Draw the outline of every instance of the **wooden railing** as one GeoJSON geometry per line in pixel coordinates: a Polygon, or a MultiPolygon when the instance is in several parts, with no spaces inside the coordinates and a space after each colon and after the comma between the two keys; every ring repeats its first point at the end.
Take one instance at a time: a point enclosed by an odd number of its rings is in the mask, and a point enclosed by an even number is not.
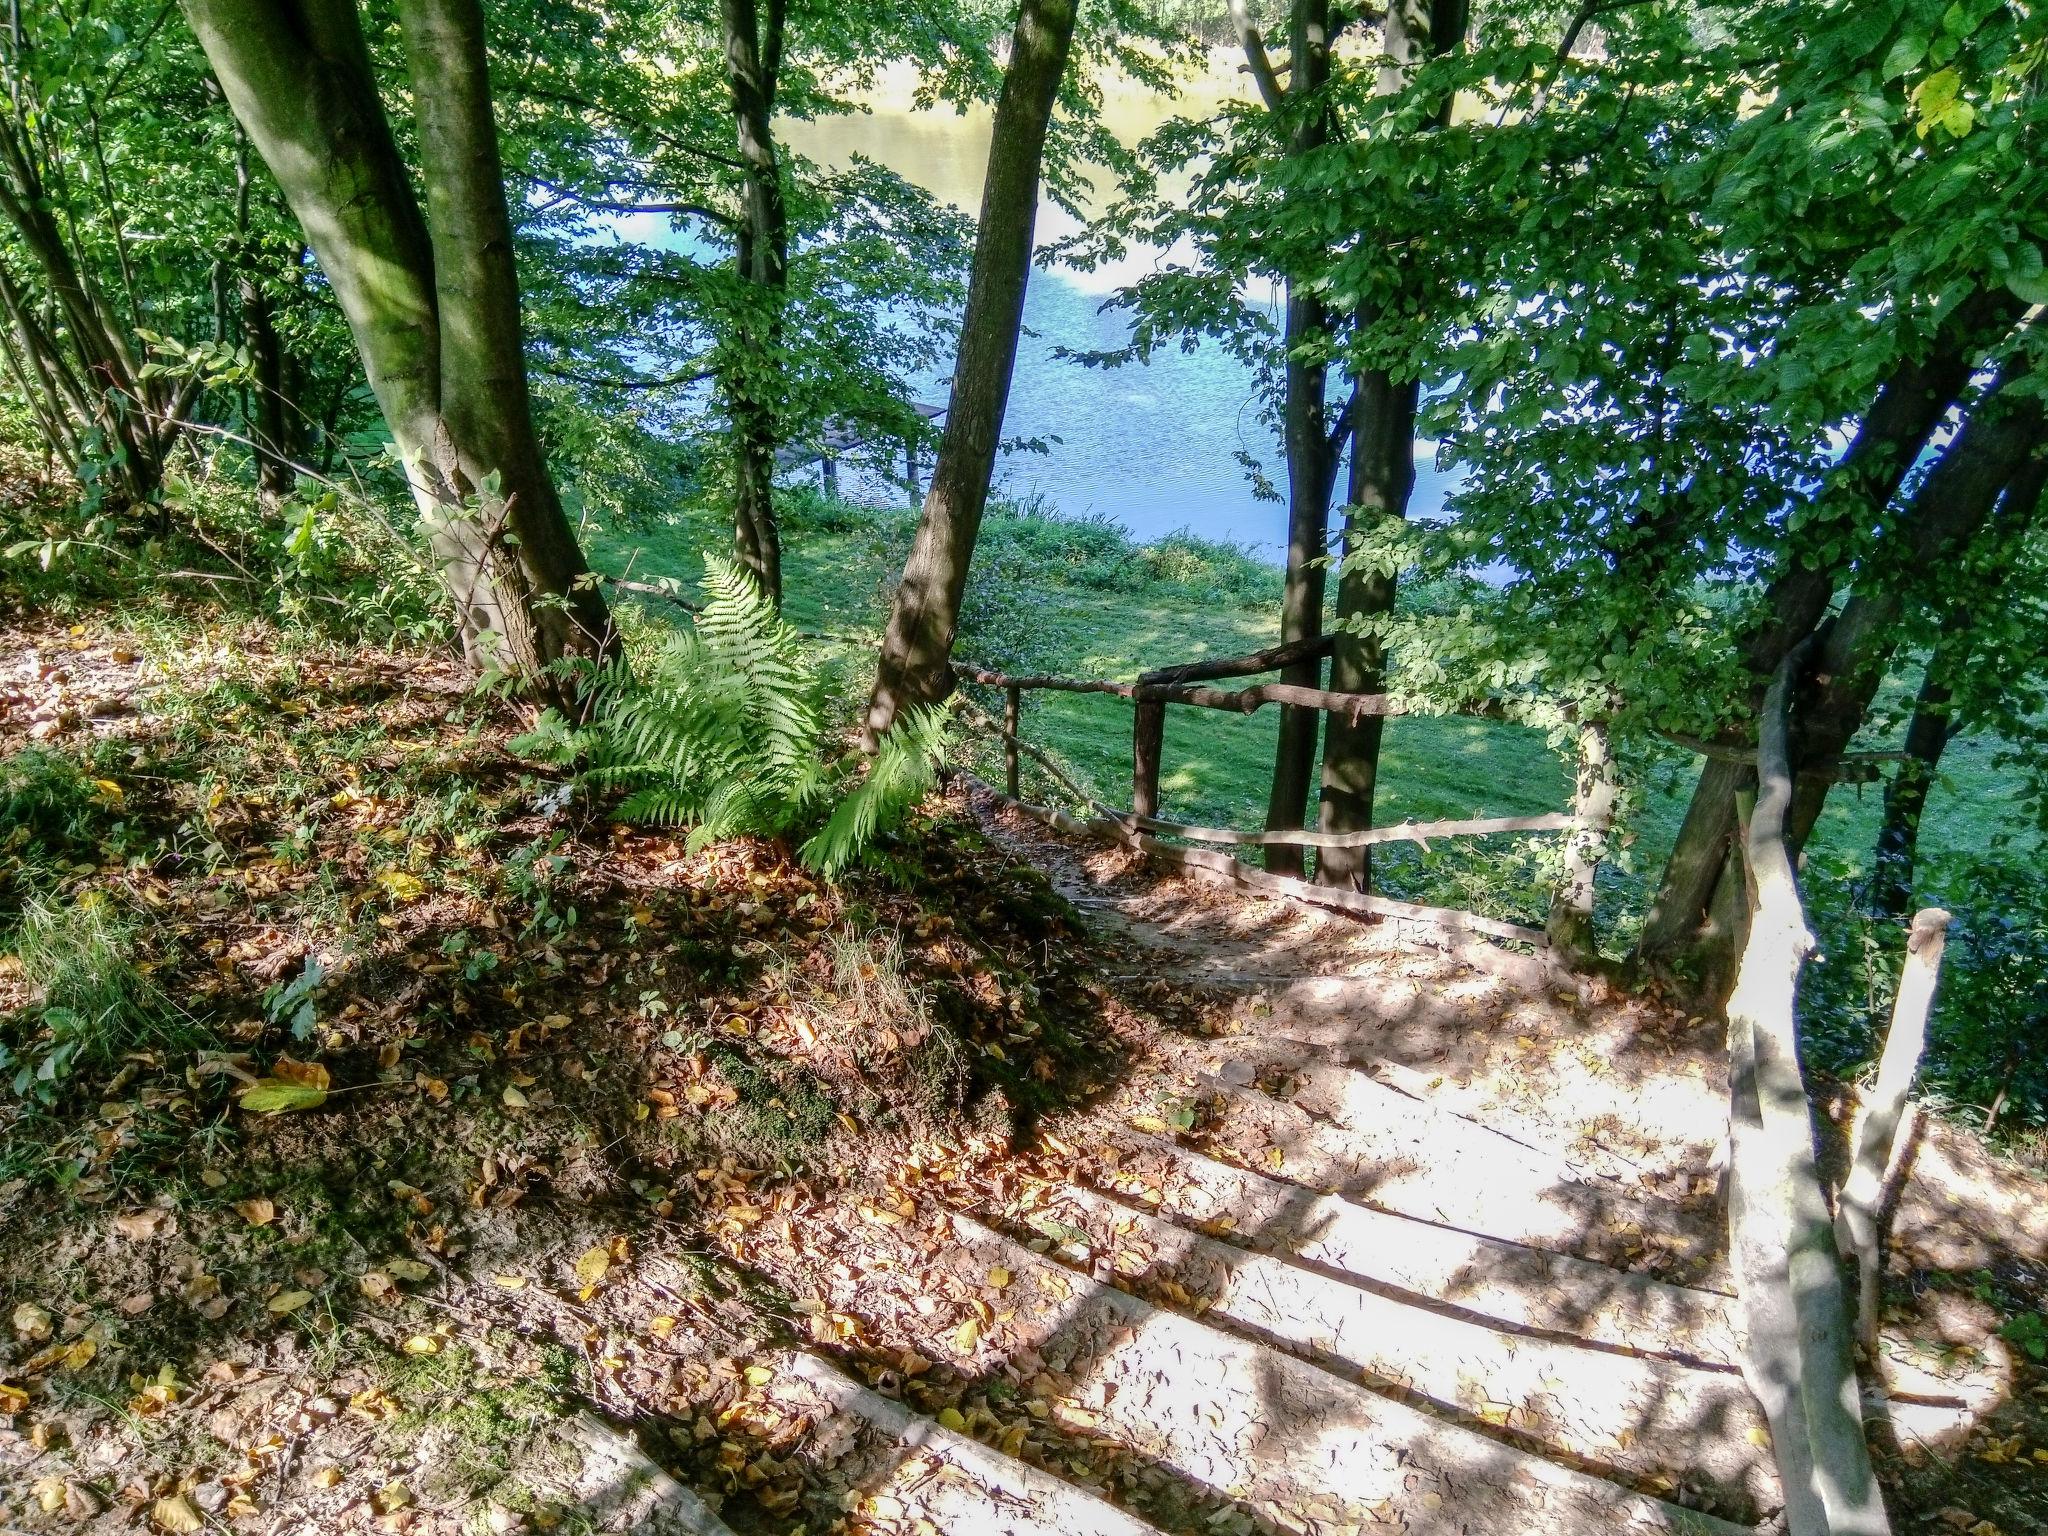
{"type": "MultiPolygon", "coordinates": [[[[1160,817],[1160,781],[1167,706],[1171,705],[1248,715],[1270,704],[1299,706],[1356,719],[1410,713],[1401,700],[1386,694],[1358,694],[1274,681],[1224,689],[1217,682],[1271,672],[1328,655],[1336,637],[1326,636],[1242,655],[1146,671],[1133,682],[1012,674],[966,662],[955,662],[958,679],[1003,692],[1001,724],[983,717],[1003,744],[1005,797],[1046,820],[1138,847],[1159,861],[1224,878],[1240,885],[1346,910],[1426,924],[1456,935],[1479,934],[1554,951],[1569,964],[1591,959],[1594,876],[1612,819],[1614,786],[1604,729],[1596,723],[1580,724],[1580,770],[1572,809],[1539,815],[1411,822],[1344,832],[1287,829],[1246,831],[1181,823],[1160,817]],[[1565,834],[1564,873],[1552,893],[1544,928],[1269,873],[1241,863],[1227,849],[1234,847],[1356,848],[1406,841],[1426,847],[1434,840],[1510,833],[1565,834]],[[1020,735],[1022,694],[1031,691],[1108,695],[1133,704],[1131,804],[1126,808],[1107,804],[1074,782],[1055,761],[1020,735]],[[1021,758],[1029,756],[1095,815],[1084,820],[1026,803],[1021,795],[1021,758]],[[1222,848],[1186,848],[1163,838],[1222,848]]],[[[1454,713],[1502,721],[1509,711],[1491,699],[1454,713]]]]}

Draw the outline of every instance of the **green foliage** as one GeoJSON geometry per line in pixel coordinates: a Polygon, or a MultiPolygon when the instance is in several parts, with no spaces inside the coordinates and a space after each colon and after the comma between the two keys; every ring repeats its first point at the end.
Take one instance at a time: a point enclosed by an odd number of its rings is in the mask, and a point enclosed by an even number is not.
{"type": "MultiPolygon", "coordinates": [[[[2037,1046],[2048,1017],[2048,878],[2026,853],[1997,851],[1924,857],[1917,897],[1921,905],[1943,905],[1953,914],[1919,1083],[1938,1102],[1982,1111],[2002,1096],[2001,1125],[2020,1127],[2048,1124],[2048,1066],[2037,1046]]],[[[1820,941],[1820,961],[1809,968],[1801,993],[1802,1034],[1812,1064],[1839,1076],[1853,1075],[1873,1062],[1882,1041],[1903,952],[1903,932],[1868,917],[1863,875],[1857,864],[1823,855],[1809,856],[1801,880],[1811,922],[1820,941]]]]}
{"type": "Polygon", "coordinates": [[[854,754],[826,757],[826,695],[821,671],[745,570],[719,555],[704,556],[703,601],[692,628],[669,635],[637,674],[623,661],[592,675],[585,694],[586,724],[575,725],[553,710],[512,746],[519,752],[579,768],[584,781],[595,788],[626,791],[617,813],[629,820],[690,827],[692,850],[718,839],[747,834],[788,841],[809,833],[799,852],[805,863],[829,876],[842,872],[910,811],[935,784],[935,765],[945,751],[944,716],[927,711],[890,734],[863,773],[854,754]]]}
{"type": "Polygon", "coordinates": [[[0,1024],[0,1072],[9,1072],[14,1093],[51,1103],[70,1074],[83,1067],[100,1067],[164,1032],[170,1004],[137,961],[139,923],[97,890],[75,901],[40,896],[30,900],[10,941],[23,975],[38,994],[35,1005],[0,1024]]]}

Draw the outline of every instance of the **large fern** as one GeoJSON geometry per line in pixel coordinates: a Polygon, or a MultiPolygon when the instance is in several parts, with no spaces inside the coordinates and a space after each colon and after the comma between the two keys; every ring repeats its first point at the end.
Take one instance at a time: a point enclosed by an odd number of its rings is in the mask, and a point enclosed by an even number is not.
{"type": "Polygon", "coordinates": [[[888,736],[863,775],[853,757],[826,758],[826,697],[821,676],[799,641],[743,568],[727,558],[705,556],[704,602],[691,630],[676,633],[634,670],[619,663],[594,673],[587,687],[586,724],[577,727],[552,710],[512,747],[524,754],[579,768],[586,786],[625,792],[617,813],[626,820],[691,827],[689,848],[743,833],[791,840],[817,828],[801,847],[804,862],[831,876],[844,870],[930,790],[946,747],[944,714],[933,710],[910,717],[888,736]]]}

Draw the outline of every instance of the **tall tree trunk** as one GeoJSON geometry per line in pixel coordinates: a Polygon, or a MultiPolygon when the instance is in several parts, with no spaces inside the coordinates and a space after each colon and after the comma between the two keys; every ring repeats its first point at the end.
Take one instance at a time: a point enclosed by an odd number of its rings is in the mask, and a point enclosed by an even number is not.
{"type": "Polygon", "coordinates": [[[1926,800],[1952,732],[1950,681],[1967,658],[1970,638],[1967,610],[1953,612],[1926,666],[1903,743],[1903,756],[1885,788],[1881,826],[1875,843],[1871,914],[1881,921],[1902,921],[1909,911],[1914,883],[1918,836],[1926,800]]]}
{"type": "Polygon", "coordinates": [[[354,0],[185,0],[185,11],[242,126],[280,184],[347,318],[456,606],[465,652],[475,666],[504,668],[551,692],[548,667],[563,656],[612,654],[617,640],[538,449],[526,381],[512,240],[492,115],[479,0],[403,0],[400,6],[417,120],[426,211],[415,199],[380,102],[354,0]]]}
{"type": "Polygon", "coordinates": [[[945,429],[917,531],[890,611],[863,737],[871,749],[904,708],[936,702],[952,689],[949,660],[972,554],[987,500],[1012,376],[1032,255],[1044,141],[1071,45],[1077,0],[1022,0],[994,119],[988,169],[945,429]]]}
{"type": "Polygon", "coordinates": [[[258,268],[259,250],[250,233],[251,186],[246,136],[237,131],[236,157],[238,246],[235,267],[242,336],[250,361],[252,395],[246,414],[256,464],[258,503],[263,510],[274,512],[295,490],[297,478],[291,455],[292,437],[285,390],[283,353],[271,301],[258,268]]]}
{"type": "MultiPolygon", "coordinates": [[[[2030,386],[2023,355],[2012,360],[1918,487],[1900,522],[1894,561],[1868,566],[1839,615],[1826,629],[1811,668],[1811,682],[1799,713],[1794,761],[1807,762],[1846,752],[1865,720],[1899,640],[1899,621],[1929,572],[1947,563],[1992,520],[2009,487],[2048,451],[2048,420],[2040,396],[2019,393],[2030,386]]],[[[1796,786],[1786,830],[1795,850],[1803,846],[1818,819],[1832,780],[1803,775],[1796,786]]]]}
{"type": "Polygon", "coordinates": [[[785,21],[783,0],[769,0],[764,38],[755,0],[720,0],[726,69],[731,92],[745,187],[737,263],[752,292],[741,324],[736,363],[723,382],[734,429],[737,466],[734,549],[773,602],[781,603],[782,585],[779,529],[773,501],[773,480],[779,435],[774,407],[780,395],[782,314],[787,278],[787,225],[772,118],[785,21]]]}
{"type": "MultiPolygon", "coordinates": [[[[1926,356],[1903,361],[1890,374],[1821,494],[1836,516],[1852,523],[1881,516],[1944,414],[1961,394],[1986,347],[2009,328],[2020,312],[2016,302],[2003,289],[1978,293],[1958,306],[1936,335],[1926,356]]],[[[1746,903],[1717,898],[1735,855],[1736,797],[1749,772],[1741,763],[1708,759],[1701,772],[1637,946],[1636,959],[1666,970],[1690,962],[1710,991],[1726,980],[1746,903]]],[[[1763,616],[1742,644],[1744,666],[1759,687],[1797,643],[1812,631],[1826,612],[1844,570],[1839,562],[1807,563],[1788,547],[1782,568],[1766,592],[1763,616]]]]}
{"type": "MultiPolygon", "coordinates": [[[[1868,711],[1898,640],[1898,620],[1923,574],[1948,558],[1988,522],[2008,485],[2022,474],[2043,445],[2043,408],[2038,396],[2013,399],[2000,387],[1987,393],[1923,480],[1838,616],[1817,630],[1794,750],[1795,765],[1846,751],[1868,711]]],[[[1745,904],[1743,873],[1725,861],[1709,898],[1711,937],[1696,950],[1702,987],[1716,991],[1727,976],[1727,960],[1736,948],[1745,904]]],[[[1786,821],[1786,835],[1795,853],[1804,844],[1820,814],[1831,781],[1821,776],[1799,776],[1786,821]]],[[[2025,373],[2023,357],[2008,363],[2001,385],[2025,373]]]]}
{"type": "MultiPolygon", "coordinates": [[[[1414,487],[1414,436],[1420,390],[1419,378],[1396,379],[1388,368],[1365,368],[1355,374],[1350,403],[1351,454],[1342,554],[1350,556],[1371,527],[1385,520],[1405,518],[1414,487]]],[[[1360,627],[1392,612],[1396,594],[1396,573],[1360,564],[1340,568],[1330,686],[1334,691],[1376,693],[1383,687],[1383,649],[1380,637],[1360,627]]],[[[1326,725],[1322,765],[1321,826],[1324,831],[1356,831],[1372,826],[1384,717],[1351,718],[1332,714],[1326,725]]],[[[1469,21],[1467,0],[1395,0],[1387,9],[1378,94],[1393,95],[1405,86],[1409,66],[1420,56],[1439,57],[1460,47],[1469,21]]],[[[1325,848],[1317,858],[1318,882],[1367,890],[1371,883],[1370,848],[1325,848]]],[[[1360,333],[1376,321],[1374,310],[1362,304],[1355,318],[1360,333]]],[[[1451,102],[1445,101],[1439,121],[1447,119],[1451,102]]]]}
{"type": "MultiPolygon", "coordinates": [[[[1331,318],[1326,305],[1299,276],[1287,279],[1283,337],[1284,359],[1283,441],[1288,473],[1288,538],[1281,613],[1282,644],[1311,638],[1321,633],[1326,575],[1327,527],[1336,453],[1327,421],[1326,388],[1331,318]]],[[[1329,113],[1318,97],[1329,79],[1331,34],[1330,0],[1293,0],[1289,14],[1289,63],[1284,87],[1242,0],[1232,0],[1230,10],[1263,102],[1284,125],[1289,156],[1304,155],[1328,142],[1329,113]]],[[[1272,830],[1294,830],[1304,825],[1318,738],[1319,712],[1295,706],[1282,707],[1265,825],[1272,830]]],[[[1305,863],[1302,849],[1276,845],[1266,850],[1267,869],[1298,877],[1305,863]]],[[[1282,681],[1308,687],[1320,684],[1321,658],[1309,658],[1282,669],[1282,681]]]]}

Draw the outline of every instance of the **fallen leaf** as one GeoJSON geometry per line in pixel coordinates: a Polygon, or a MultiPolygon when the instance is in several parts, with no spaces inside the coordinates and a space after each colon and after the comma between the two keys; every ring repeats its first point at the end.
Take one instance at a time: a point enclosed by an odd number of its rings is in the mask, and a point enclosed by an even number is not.
{"type": "Polygon", "coordinates": [[[529,1101],[526,1095],[517,1087],[509,1085],[502,1090],[501,1101],[506,1107],[515,1109],[528,1107],[529,1101]]]}
{"type": "Polygon", "coordinates": [[[415,1335],[406,1339],[402,1346],[404,1352],[417,1356],[431,1356],[439,1353],[442,1347],[442,1340],[432,1335],[415,1335]]]}
{"type": "Polygon", "coordinates": [[[580,1283],[586,1286],[595,1286],[605,1278],[611,1266],[611,1255],[605,1246],[597,1246],[589,1249],[579,1256],[575,1263],[574,1272],[580,1283]]]}
{"type": "Polygon", "coordinates": [[[320,1468],[313,1473],[311,1479],[315,1487],[329,1489],[336,1487],[343,1481],[343,1474],[340,1468],[332,1465],[320,1468]]]}
{"type": "Polygon", "coordinates": [[[768,1367],[759,1365],[745,1367],[744,1377],[748,1385],[758,1387],[764,1387],[774,1379],[774,1371],[768,1367]]]}
{"type": "Polygon", "coordinates": [[[12,1415],[26,1412],[29,1405],[29,1397],[25,1390],[13,1384],[0,1382],[0,1415],[12,1415]]]}
{"type": "Polygon", "coordinates": [[[16,1307],[12,1315],[12,1323],[15,1330],[24,1340],[34,1342],[49,1338],[54,1323],[51,1314],[39,1304],[32,1302],[23,1302],[16,1307]]]}
{"type": "Polygon", "coordinates": [[[418,878],[406,872],[394,868],[381,871],[374,876],[375,883],[396,902],[405,903],[417,900],[425,894],[425,886],[418,878]]]}
{"type": "Polygon", "coordinates": [[[79,1370],[91,1362],[98,1352],[98,1342],[89,1336],[78,1339],[62,1353],[61,1362],[63,1368],[70,1370],[79,1370]]]}
{"type": "Polygon", "coordinates": [[[953,1345],[956,1352],[964,1356],[974,1354],[981,1337],[981,1325],[978,1319],[969,1318],[958,1327],[953,1336],[953,1345]]]}
{"type": "Polygon", "coordinates": [[[297,1311],[313,1300],[313,1294],[308,1291],[295,1289],[281,1292],[269,1299],[266,1303],[267,1311],[277,1315],[287,1315],[297,1311]]]}
{"type": "Polygon", "coordinates": [[[329,1073],[325,1067],[316,1063],[298,1063],[282,1058],[275,1066],[272,1075],[253,1082],[241,1090],[239,1102],[243,1110],[259,1113],[280,1113],[320,1107],[326,1101],[330,1084],[329,1073]]]}
{"type": "Polygon", "coordinates": [[[132,1240],[145,1240],[154,1236],[169,1216],[169,1212],[159,1207],[148,1207],[140,1210],[120,1214],[113,1219],[113,1226],[119,1235],[132,1240]]]}
{"type": "Polygon", "coordinates": [[[162,1529],[183,1536],[202,1530],[205,1523],[196,1508],[182,1495],[171,1495],[157,1500],[152,1509],[152,1521],[162,1529]]]}
{"type": "Polygon", "coordinates": [[[234,1208],[250,1225],[260,1227],[270,1224],[276,1217],[276,1207],[268,1197],[259,1196],[236,1202],[234,1208]]]}
{"type": "Polygon", "coordinates": [[[963,1434],[967,1428],[965,1418],[956,1407],[949,1406],[940,1410],[936,1417],[938,1423],[944,1428],[963,1434]]]}
{"type": "Polygon", "coordinates": [[[383,1267],[395,1278],[409,1282],[422,1281],[430,1277],[433,1272],[429,1265],[421,1261],[405,1258],[393,1258],[386,1261],[383,1267]]]}

